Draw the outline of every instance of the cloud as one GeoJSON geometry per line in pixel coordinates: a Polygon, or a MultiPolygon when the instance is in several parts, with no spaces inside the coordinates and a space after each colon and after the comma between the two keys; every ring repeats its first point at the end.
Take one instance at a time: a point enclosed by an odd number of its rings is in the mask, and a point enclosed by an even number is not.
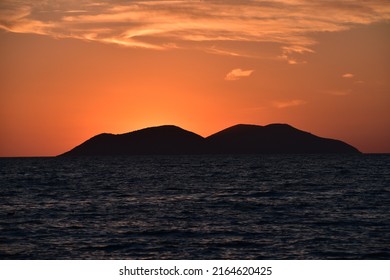
{"type": "Polygon", "coordinates": [[[237,68],[239,69],[234,69],[227,74],[225,78],[225,80],[232,81],[241,79],[243,77],[247,77],[251,75],[254,71],[255,70],[244,70],[237,68]]]}
{"type": "Polygon", "coordinates": [[[344,78],[353,78],[354,76],[355,75],[350,73],[346,73],[341,76],[344,78]]]}
{"type": "Polygon", "coordinates": [[[20,6],[10,9],[1,10],[1,4],[0,6],[0,28],[7,31],[17,33],[31,33],[43,35],[47,35],[47,29],[53,25],[51,23],[38,20],[34,19],[27,18],[31,15],[31,8],[27,6],[20,6]]]}
{"type": "Polygon", "coordinates": [[[1,0],[0,5],[0,28],[10,32],[43,34],[57,38],[71,38],[115,44],[128,47],[146,48],[158,50],[168,49],[172,46],[180,48],[198,48],[202,42],[202,50],[222,55],[233,55],[250,56],[245,50],[239,51],[229,48],[228,42],[236,42],[257,44],[270,43],[276,44],[281,50],[276,58],[284,60],[290,64],[305,63],[298,56],[313,52],[313,46],[317,43],[313,36],[319,32],[336,32],[350,29],[358,24],[367,24],[390,20],[390,6],[382,0],[360,1],[362,0],[338,1],[286,0],[267,1],[257,0],[242,1],[236,0],[220,0],[198,1],[189,0],[173,1],[136,0],[132,1],[114,0],[108,2],[96,0],[48,0],[44,1],[26,0],[1,0]]]}
{"type": "Polygon", "coordinates": [[[303,105],[307,103],[306,101],[298,99],[293,99],[295,100],[281,101],[274,101],[273,104],[276,108],[281,109],[303,105]]]}

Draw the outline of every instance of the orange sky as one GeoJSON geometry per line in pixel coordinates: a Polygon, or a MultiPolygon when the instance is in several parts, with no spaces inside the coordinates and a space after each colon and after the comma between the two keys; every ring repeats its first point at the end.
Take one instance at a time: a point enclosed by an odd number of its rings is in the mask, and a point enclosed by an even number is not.
{"type": "Polygon", "coordinates": [[[239,123],[266,125],[270,123],[286,123],[321,136],[343,140],[365,152],[390,152],[390,1],[320,1],[290,0],[268,1],[123,1],[61,0],[57,1],[1,0],[0,8],[0,156],[48,156],[61,154],[100,132],[123,133],[150,126],[165,124],[174,124],[205,136],[239,123]]]}

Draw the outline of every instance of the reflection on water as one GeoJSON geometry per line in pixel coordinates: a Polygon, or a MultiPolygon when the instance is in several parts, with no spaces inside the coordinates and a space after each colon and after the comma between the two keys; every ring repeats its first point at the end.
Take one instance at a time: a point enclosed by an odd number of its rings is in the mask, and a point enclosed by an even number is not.
{"type": "Polygon", "coordinates": [[[0,159],[0,258],[5,259],[363,259],[390,259],[390,243],[389,220],[390,206],[390,155],[313,156],[269,156],[163,156],[87,158],[38,158],[0,159]]]}

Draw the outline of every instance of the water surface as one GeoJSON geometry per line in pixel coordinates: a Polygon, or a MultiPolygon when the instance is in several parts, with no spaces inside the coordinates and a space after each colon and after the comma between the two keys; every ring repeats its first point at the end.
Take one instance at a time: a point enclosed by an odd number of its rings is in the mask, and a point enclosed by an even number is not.
{"type": "Polygon", "coordinates": [[[0,158],[0,259],[390,259],[390,243],[390,155],[265,155],[252,156],[151,156],[129,157],[43,158],[0,158]]]}

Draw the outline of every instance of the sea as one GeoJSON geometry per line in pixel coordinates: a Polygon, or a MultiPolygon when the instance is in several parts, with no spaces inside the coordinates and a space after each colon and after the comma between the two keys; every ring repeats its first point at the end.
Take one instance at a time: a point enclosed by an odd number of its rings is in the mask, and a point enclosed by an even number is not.
{"type": "Polygon", "coordinates": [[[380,154],[357,154],[353,155],[228,155],[93,157],[0,158],[0,259],[40,260],[131,259],[190,259],[267,259],[271,260],[390,259],[390,155],[380,154]]]}

